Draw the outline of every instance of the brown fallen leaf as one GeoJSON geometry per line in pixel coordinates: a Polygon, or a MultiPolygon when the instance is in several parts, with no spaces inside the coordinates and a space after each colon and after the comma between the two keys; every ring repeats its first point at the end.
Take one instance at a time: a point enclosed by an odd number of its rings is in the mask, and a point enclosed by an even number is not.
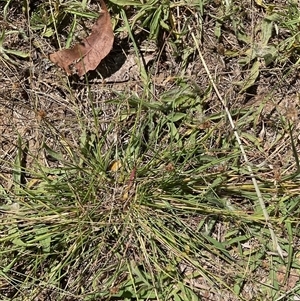
{"type": "Polygon", "coordinates": [[[51,61],[59,66],[65,70],[68,75],[71,75],[70,65],[73,64],[79,76],[83,75],[87,72],[96,68],[104,57],[106,57],[111,50],[113,45],[114,37],[110,16],[108,12],[107,8],[103,0],[100,0],[101,8],[100,15],[96,22],[93,26],[90,35],[80,43],[76,44],[76,45],[69,49],[64,49],[51,54],[49,57],[51,61]]]}

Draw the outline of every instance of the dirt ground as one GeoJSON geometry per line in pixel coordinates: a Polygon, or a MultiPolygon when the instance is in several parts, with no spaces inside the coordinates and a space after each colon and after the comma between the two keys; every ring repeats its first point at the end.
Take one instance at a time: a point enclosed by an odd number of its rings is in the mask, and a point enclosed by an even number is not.
{"type": "MultiPolygon", "coordinates": [[[[0,182],[5,183],[11,172],[11,164],[16,156],[18,148],[18,137],[22,138],[23,147],[27,148],[33,157],[42,155],[39,152],[45,140],[55,146],[55,133],[50,134],[48,127],[43,126],[44,121],[49,122],[54,129],[76,144],[78,140],[77,134],[79,125],[74,122],[80,116],[90,115],[88,102],[82,101],[90,89],[97,107],[106,112],[103,126],[114,112],[114,105],[108,105],[103,101],[114,96],[114,91],[131,91],[142,92],[134,54],[127,37],[120,39],[117,35],[114,50],[97,71],[104,74],[105,81],[99,78],[99,73],[93,72],[89,76],[89,86],[87,87],[85,80],[74,77],[69,78],[48,60],[48,55],[57,50],[53,40],[40,37],[37,32],[31,30],[20,6],[16,5],[14,9],[10,9],[7,20],[1,20],[1,27],[12,33],[5,36],[3,47],[7,49],[19,50],[30,54],[29,58],[23,59],[9,54],[10,61],[1,56],[0,111],[1,120],[0,127],[1,134],[0,149],[3,178],[0,182]],[[17,28],[25,31],[25,37],[14,32],[17,28]],[[66,89],[68,81],[72,90],[66,89]]],[[[215,35],[215,21],[210,15],[219,13],[217,4],[207,5],[207,12],[204,16],[201,40],[201,47],[205,61],[211,73],[217,80],[217,84],[230,109],[236,113],[234,118],[239,119],[239,110],[259,110],[256,119],[240,128],[242,132],[250,132],[260,139],[261,151],[251,150],[253,163],[263,162],[267,166],[269,178],[281,166],[291,171],[294,165],[292,151],[282,138],[280,146],[276,145],[278,149],[274,154],[274,140],[282,118],[290,119],[292,123],[298,118],[299,104],[299,69],[289,71],[294,62],[292,56],[280,67],[271,64],[261,68],[256,83],[242,93],[240,83],[244,83],[250,72],[252,62],[242,65],[239,61],[245,52],[248,46],[239,41],[229,21],[223,23],[221,36],[218,40],[215,35]],[[225,54],[231,51],[237,53],[231,57],[225,54]]],[[[145,39],[140,41],[146,51],[140,52],[147,67],[153,74],[152,79],[157,85],[157,94],[170,89],[169,78],[180,75],[187,77],[203,90],[209,86],[209,80],[196,52],[192,52],[186,61],[174,57],[166,42],[163,51],[145,39]]],[[[260,33],[253,33],[255,26],[263,16],[261,7],[251,5],[247,2],[243,6],[244,13],[243,28],[247,31],[245,35],[251,37],[254,41],[259,39],[260,33]]],[[[207,115],[224,110],[213,92],[207,102],[207,115]]],[[[195,49],[192,39],[186,36],[187,49],[195,49]]],[[[297,138],[298,123],[294,127],[295,140],[297,138]]],[[[284,33],[279,32],[275,39],[279,39],[284,33]]],[[[0,8],[3,12],[4,7],[2,2],[0,8]]]]}
{"type": "MultiPolygon", "coordinates": [[[[300,151],[299,142],[299,100],[300,82],[297,50],[278,62],[274,61],[267,64],[263,57],[256,58],[260,65],[259,75],[250,87],[243,88],[249,79],[254,60],[247,61],[250,46],[237,37],[237,31],[230,18],[222,20],[220,38],[216,37],[216,15],[221,14],[219,1],[213,1],[205,6],[202,22],[202,31],[198,30],[197,18],[191,18],[190,25],[193,30],[182,39],[188,54],[185,59],[182,48],[175,52],[168,42],[168,32],[161,36],[160,46],[137,33],[137,38],[141,51],[138,59],[128,36],[117,33],[112,52],[95,71],[88,74],[88,81],[75,76],[67,77],[63,71],[49,61],[48,55],[57,50],[57,44],[54,38],[41,37],[38,31],[31,29],[20,5],[14,2],[11,6],[6,20],[0,18],[0,28],[10,33],[5,36],[2,48],[28,53],[29,57],[23,58],[7,53],[8,58],[0,54],[0,157],[1,171],[0,184],[7,192],[13,185],[13,172],[15,159],[21,156],[22,167],[26,169],[36,168],[36,162],[42,162],[46,165],[53,166],[57,163],[49,158],[43,149],[46,144],[54,150],[60,151],[62,137],[75,147],[79,145],[82,125],[79,121],[94,123],[90,100],[101,113],[100,131],[105,132],[111,119],[116,117],[116,104],[105,101],[117,98],[117,93],[143,95],[143,87],[137,61],[144,63],[155,88],[154,95],[158,96],[174,87],[173,78],[182,76],[202,91],[210,88],[210,81],[197,52],[191,33],[195,33],[199,39],[202,55],[235,121],[239,126],[242,140],[246,147],[251,164],[260,168],[259,178],[267,181],[275,182],[297,170],[294,153],[300,151]],[[295,150],[290,146],[293,138],[295,150]]],[[[262,34],[260,30],[256,30],[256,25],[261,23],[265,15],[265,9],[246,0],[236,13],[244,15],[240,25],[242,35],[260,44],[262,34]]],[[[205,101],[205,117],[225,111],[215,92],[211,91],[205,101]]],[[[218,148],[222,137],[233,131],[224,117],[223,125],[219,128],[214,139],[211,143],[211,148],[218,148]]],[[[123,128],[115,128],[114,134],[107,137],[107,149],[111,144],[122,143],[118,137],[123,136],[123,128]]],[[[275,44],[287,38],[288,33],[283,29],[279,28],[277,33],[272,35],[271,42],[275,44]]],[[[255,288],[249,288],[247,300],[254,300],[255,288]]],[[[5,2],[1,1],[0,6],[0,16],[2,16],[5,2]]],[[[285,5],[287,1],[276,1],[278,7],[285,5]]]]}

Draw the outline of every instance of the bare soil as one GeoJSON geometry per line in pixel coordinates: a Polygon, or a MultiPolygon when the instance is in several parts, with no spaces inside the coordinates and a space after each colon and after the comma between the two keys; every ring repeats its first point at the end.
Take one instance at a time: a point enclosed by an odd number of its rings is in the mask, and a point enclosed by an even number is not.
{"type": "MultiPolygon", "coordinates": [[[[116,100],[120,91],[124,95],[136,94],[142,96],[143,90],[139,67],[140,62],[144,64],[155,87],[153,94],[157,97],[176,86],[174,78],[183,77],[202,92],[211,87],[210,81],[202,64],[191,36],[191,32],[197,34],[204,59],[236,122],[251,163],[259,172],[259,176],[263,181],[275,182],[297,170],[294,153],[300,151],[299,142],[299,95],[300,87],[299,66],[293,67],[297,57],[292,55],[282,63],[271,63],[267,65],[261,58],[260,74],[252,86],[244,90],[242,86],[249,77],[253,61],[246,64],[239,63],[250,46],[238,39],[230,18],[222,23],[220,37],[216,38],[216,16],[221,14],[219,0],[206,5],[202,21],[202,29],[199,34],[197,20],[191,17],[191,31],[187,32],[180,49],[175,51],[168,39],[172,40],[172,35],[167,33],[161,34],[159,46],[143,37],[137,38],[141,51],[138,59],[128,37],[118,33],[112,52],[96,70],[88,74],[88,78],[68,77],[48,60],[48,55],[57,50],[57,41],[53,38],[42,37],[30,28],[28,21],[17,1],[13,1],[6,20],[0,20],[0,28],[13,32],[5,37],[3,45],[5,49],[18,50],[31,55],[25,59],[9,54],[10,61],[0,54],[0,157],[1,171],[0,184],[7,191],[13,186],[13,166],[20,149],[29,156],[22,158],[25,169],[35,169],[37,161],[53,167],[57,162],[51,160],[43,150],[45,144],[55,150],[60,151],[62,139],[75,147],[79,145],[82,126],[79,121],[94,123],[94,114],[89,103],[99,110],[100,131],[104,133],[111,121],[116,119],[116,104],[107,100],[116,100]],[[180,53],[187,49],[191,50],[186,61],[180,53]],[[22,29],[25,34],[15,33],[15,29],[22,29]],[[291,137],[294,141],[295,150],[291,146],[291,137]],[[290,123],[290,132],[286,125],[290,123]],[[257,140],[249,139],[250,135],[257,140]]],[[[242,2],[238,16],[243,11],[241,22],[245,31],[244,35],[250,37],[253,42],[259,41],[261,33],[254,30],[256,25],[260,23],[265,15],[264,9],[250,1],[242,2]]],[[[205,101],[204,120],[225,110],[212,89],[205,101]]],[[[214,138],[211,142],[211,149],[219,148],[223,137],[233,133],[225,117],[214,131],[214,138]]],[[[119,138],[124,134],[121,125],[107,138],[107,149],[113,144],[122,143],[119,138]]],[[[249,281],[249,285],[244,288],[243,296],[248,300],[254,300],[258,289],[249,281]]],[[[287,33],[279,28],[279,33],[272,38],[275,42],[285,37],[287,33]]],[[[263,268],[256,273],[262,283],[266,278],[266,272],[263,268]]],[[[229,296],[214,296],[214,300],[234,300],[229,296]]],[[[220,277],[224,277],[230,284],[232,275],[224,275],[219,271],[220,277]]],[[[2,17],[5,2],[1,1],[0,6],[0,14],[2,17]]],[[[285,1],[275,1],[279,7],[285,5],[285,1]]],[[[209,285],[203,283],[196,283],[200,289],[209,285]]],[[[299,277],[291,275],[291,283],[299,277]]],[[[207,301],[211,297],[207,291],[207,301]]],[[[286,290],[291,288],[288,284],[286,290]]],[[[25,182],[31,179],[25,178],[25,182]]]]}

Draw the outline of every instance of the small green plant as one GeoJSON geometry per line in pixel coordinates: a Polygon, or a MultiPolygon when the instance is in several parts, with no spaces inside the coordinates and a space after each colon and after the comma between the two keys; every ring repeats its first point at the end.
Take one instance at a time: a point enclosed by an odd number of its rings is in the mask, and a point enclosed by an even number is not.
{"type": "Polygon", "coordinates": [[[76,300],[85,301],[121,299],[126,300],[272,300],[297,299],[299,294],[299,195],[299,152],[297,119],[299,114],[298,51],[298,12],[295,2],[265,4],[261,1],[211,1],[185,2],[163,1],[115,1],[107,3],[115,23],[115,46],[102,68],[116,65],[121,51],[123,67],[132,56],[138,63],[128,68],[128,80],[119,82],[103,82],[96,72],[87,73],[84,79],[60,73],[57,67],[44,68],[40,61],[57,49],[56,40],[70,46],[83,30],[86,35],[98,14],[94,1],[39,1],[34,3],[22,2],[14,11],[14,1],[1,1],[0,10],[8,17],[0,35],[1,73],[3,79],[0,83],[0,129],[3,133],[0,140],[0,255],[1,300],[76,300]],[[13,98],[9,92],[16,81],[19,89],[13,98]],[[31,54],[25,66],[20,61],[28,58],[26,53],[31,54]],[[151,60],[142,60],[149,55],[151,60]]]}
{"type": "Polygon", "coordinates": [[[13,57],[16,56],[20,58],[27,58],[30,56],[29,53],[23,52],[23,51],[6,48],[4,45],[5,39],[7,36],[15,34],[22,34],[22,32],[14,31],[8,31],[2,30],[0,33],[0,59],[8,62],[14,65],[18,64],[17,61],[14,60],[13,57]]]}
{"type": "Polygon", "coordinates": [[[149,28],[149,37],[152,39],[157,40],[159,33],[162,28],[170,31],[171,27],[169,21],[171,20],[170,9],[171,4],[169,0],[165,0],[162,2],[156,0],[152,0],[146,3],[144,3],[137,1],[126,1],[111,1],[116,5],[124,7],[127,6],[132,6],[138,9],[137,13],[134,15],[131,21],[131,25],[132,27],[136,25],[141,28],[149,28]]]}

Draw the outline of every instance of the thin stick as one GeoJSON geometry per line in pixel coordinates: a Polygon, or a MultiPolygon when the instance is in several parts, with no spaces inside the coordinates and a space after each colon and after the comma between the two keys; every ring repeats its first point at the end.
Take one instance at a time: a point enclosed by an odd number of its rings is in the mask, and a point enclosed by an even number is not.
{"type": "Polygon", "coordinates": [[[200,49],[199,44],[193,32],[192,36],[195,42],[201,61],[203,65],[211,83],[218,98],[222,104],[228,117],[230,124],[234,132],[235,137],[238,143],[240,149],[248,170],[254,187],[258,198],[259,204],[263,212],[264,217],[268,226],[272,240],[274,250],[276,250],[282,259],[284,258],[282,250],[278,242],[278,240],[275,234],[272,226],[270,222],[270,218],[268,213],[260,190],[256,179],[242,143],[234,122],[232,118],[231,114],[215,83],[209,70],[203,57],[200,49]]]}

